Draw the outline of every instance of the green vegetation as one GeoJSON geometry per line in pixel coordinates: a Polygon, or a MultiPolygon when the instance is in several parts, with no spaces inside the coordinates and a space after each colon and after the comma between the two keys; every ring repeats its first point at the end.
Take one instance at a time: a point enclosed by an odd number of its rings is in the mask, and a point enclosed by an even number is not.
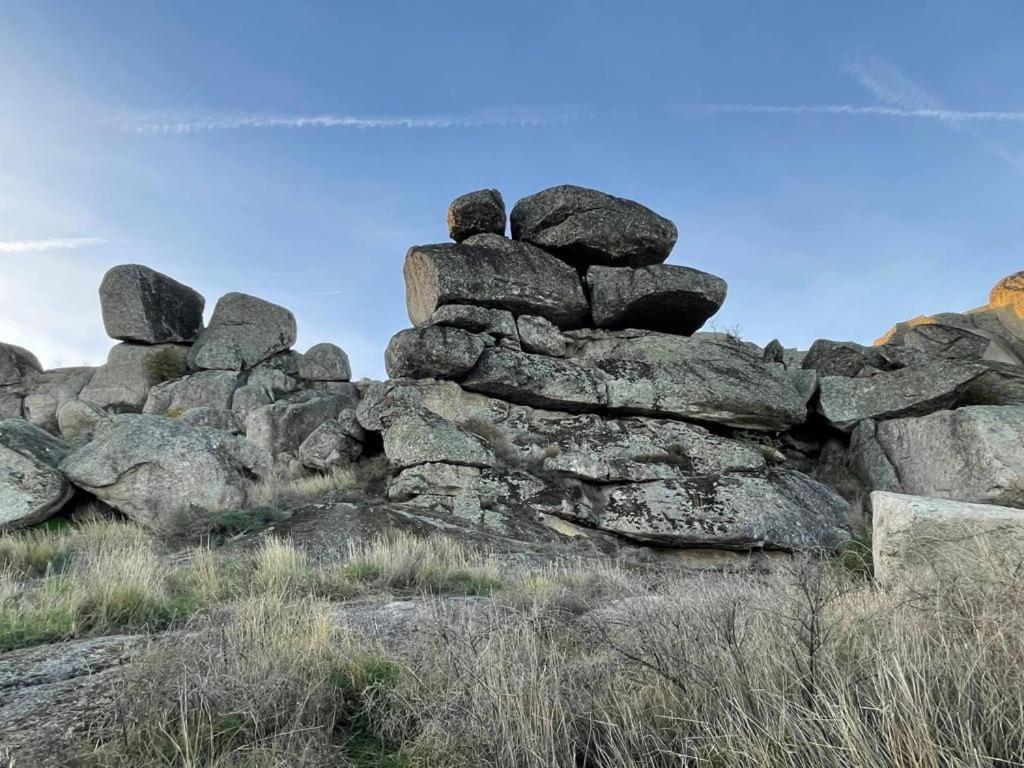
{"type": "Polygon", "coordinates": [[[161,349],[148,356],[145,364],[148,372],[159,382],[164,382],[179,378],[187,374],[186,355],[184,350],[175,346],[169,346],[161,349]]]}

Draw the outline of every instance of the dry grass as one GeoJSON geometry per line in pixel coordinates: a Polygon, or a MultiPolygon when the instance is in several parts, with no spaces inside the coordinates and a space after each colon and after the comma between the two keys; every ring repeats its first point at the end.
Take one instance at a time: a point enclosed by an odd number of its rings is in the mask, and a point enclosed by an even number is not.
{"type": "Polygon", "coordinates": [[[248,495],[248,507],[271,506],[285,504],[298,504],[322,497],[331,491],[340,490],[362,490],[373,492],[389,472],[385,456],[378,455],[332,469],[323,473],[294,473],[285,468],[277,468],[273,473],[253,484],[248,495]]]}
{"type": "Polygon", "coordinates": [[[822,560],[796,559],[785,573],[685,577],[666,571],[635,573],[608,561],[513,567],[445,538],[421,539],[400,535],[344,546],[333,561],[315,562],[289,542],[269,538],[248,554],[227,555],[204,546],[169,558],[146,533],[128,524],[91,523],[81,528],[0,538],[0,637],[6,647],[99,632],[175,627],[181,630],[135,669],[106,730],[94,731],[93,763],[104,766],[296,766],[560,768],[723,766],[742,768],[930,768],[1024,766],[1024,583],[1004,564],[983,580],[932,573],[900,592],[879,591],[864,572],[822,560]],[[428,609],[391,655],[343,627],[336,601],[387,595],[421,594],[428,609]],[[484,599],[451,600],[465,594],[487,595],[484,599]]]}

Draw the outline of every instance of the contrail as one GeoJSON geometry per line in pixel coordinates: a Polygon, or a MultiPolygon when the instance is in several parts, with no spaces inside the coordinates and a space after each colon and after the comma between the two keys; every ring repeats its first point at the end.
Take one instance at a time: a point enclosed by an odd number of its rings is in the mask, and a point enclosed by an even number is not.
{"type": "Polygon", "coordinates": [[[57,238],[53,239],[21,240],[17,241],[0,241],[0,253],[26,253],[59,250],[68,250],[91,246],[107,242],[104,238],[57,238]]]}
{"type": "Polygon", "coordinates": [[[882,106],[863,106],[840,104],[810,105],[717,104],[719,105],[701,105],[685,108],[686,113],[698,115],[707,115],[733,113],[748,114],[772,114],[793,115],[816,114],[872,116],[931,119],[960,124],[990,122],[1013,123],[1024,123],[1024,111],[970,111],[939,108],[906,108],[882,106]]]}
{"type": "Polygon", "coordinates": [[[283,128],[424,129],[496,127],[508,128],[519,127],[524,128],[563,124],[574,121],[577,116],[572,110],[564,109],[550,111],[527,109],[512,110],[495,110],[463,115],[405,116],[377,117],[328,114],[314,115],[285,115],[266,113],[223,113],[191,112],[123,113],[116,115],[109,121],[114,127],[126,132],[148,134],[183,134],[203,132],[283,128]]]}

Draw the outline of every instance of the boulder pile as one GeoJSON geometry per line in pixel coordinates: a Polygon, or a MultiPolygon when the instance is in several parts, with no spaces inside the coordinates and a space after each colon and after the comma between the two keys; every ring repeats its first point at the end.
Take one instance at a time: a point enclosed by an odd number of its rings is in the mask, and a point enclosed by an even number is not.
{"type": "Polygon", "coordinates": [[[115,344],[103,366],[43,370],[33,354],[12,344],[0,344],[0,526],[30,525],[58,512],[74,494],[88,494],[157,529],[184,508],[215,509],[243,505],[254,481],[283,466],[294,472],[323,473],[383,449],[392,473],[386,489],[390,501],[498,530],[542,523],[561,536],[592,533],[637,545],[746,551],[830,549],[847,542],[861,513],[875,521],[875,547],[890,573],[900,573],[922,531],[959,530],[951,518],[1016,521],[1024,511],[1024,272],[1009,276],[993,287],[988,305],[966,312],[923,316],[896,325],[873,345],[822,339],[801,351],[700,330],[727,298],[726,280],[690,267],[666,263],[678,238],[674,223],[639,203],[575,186],[557,186],[519,200],[508,216],[501,193],[485,189],[458,197],[447,210],[450,242],[412,246],[404,261],[409,328],[396,332],[384,352],[388,381],[353,383],[346,352],[327,342],[296,353],[297,320],[286,308],[239,292],[220,297],[204,327],[204,298],[192,289],[143,265],[111,268],[100,285],[103,323],[115,344]]]}
{"type": "Polygon", "coordinates": [[[364,434],[355,421],[355,407],[361,396],[344,350],[330,343],[315,344],[304,355],[292,349],[298,328],[291,311],[254,296],[232,292],[218,299],[208,326],[203,325],[204,299],[198,292],[150,268],[131,264],[113,267],[104,277],[99,288],[104,328],[117,341],[103,366],[43,370],[34,355],[14,345],[0,345],[0,526],[28,525],[52,516],[71,498],[75,487],[150,527],[163,528],[181,511],[232,508],[243,505],[252,482],[271,471],[275,464],[321,471],[353,461],[361,455],[364,434]]]}
{"type": "Polygon", "coordinates": [[[802,549],[833,546],[844,538],[849,504],[834,490],[788,464],[771,437],[804,423],[817,376],[766,358],[763,349],[728,336],[694,333],[721,307],[726,295],[725,280],[689,267],[665,264],[677,238],[676,225],[640,204],[579,187],[561,185],[523,199],[511,210],[511,239],[506,238],[502,196],[492,189],[471,193],[454,200],[447,215],[452,242],[411,247],[404,266],[408,312],[414,327],[396,333],[384,353],[389,380],[371,388],[356,412],[364,431],[382,431],[384,451],[397,472],[389,493],[394,500],[449,507],[455,513],[486,519],[490,515],[544,515],[616,534],[636,542],[675,547],[802,549]]]}

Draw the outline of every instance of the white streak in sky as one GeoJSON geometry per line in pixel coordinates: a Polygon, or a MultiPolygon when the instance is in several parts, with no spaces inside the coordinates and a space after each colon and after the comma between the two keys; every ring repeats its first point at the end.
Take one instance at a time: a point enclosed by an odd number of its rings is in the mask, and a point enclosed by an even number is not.
{"type": "Polygon", "coordinates": [[[46,239],[11,241],[0,241],[0,253],[30,253],[60,250],[69,250],[101,244],[107,242],[104,238],[57,238],[55,239],[46,239]]]}
{"type": "Polygon", "coordinates": [[[578,115],[567,109],[550,111],[542,110],[520,109],[516,110],[494,110],[462,115],[408,116],[377,117],[328,114],[316,115],[286,115],[267,113],[169,112],[143,113],[119,113],[109,121],[116,128],[125,132],[147,134],[185,134],[203,132],[283,128],[421,129],[472,128],[484,127],[523,128],[565,124],[574,121],[578,115]]]}
{"type": "Polygon", "coordinates": [[[811,114],[874,116],[906,118],[935,119],[954,124],[964,124],[988,122],[1015,123],[1024,123],[1024,111],[969,111],[934,108],[906,108],[882,106],[862,106],[839,104],[815,105],[722,104],[689,107],[685,110],[691,114],[707,115],[733,113],[798,115],[811,114]]]}

